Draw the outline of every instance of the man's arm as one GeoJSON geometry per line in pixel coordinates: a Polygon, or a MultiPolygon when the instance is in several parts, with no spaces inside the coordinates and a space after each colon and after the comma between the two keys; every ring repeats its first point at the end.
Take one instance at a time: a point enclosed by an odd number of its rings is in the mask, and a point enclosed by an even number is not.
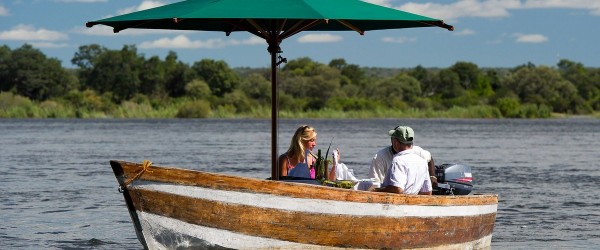
{"type": "Polygon", "coordinates": [[[378,188],[373,191],[378,192],[383,192],[396,193],[400,194],[403,193],[403,189],[402,188],[390,185],[380,188],[378,188]]]}
{"type": "Polygon", "coordinates": [[[428,171],[429,173],[432,186],[433,187],[437,187],[438,182],[437,179],[435,172],[435,166],[434,161],[432,156],[431,159],[428,163],[428,171]]]}

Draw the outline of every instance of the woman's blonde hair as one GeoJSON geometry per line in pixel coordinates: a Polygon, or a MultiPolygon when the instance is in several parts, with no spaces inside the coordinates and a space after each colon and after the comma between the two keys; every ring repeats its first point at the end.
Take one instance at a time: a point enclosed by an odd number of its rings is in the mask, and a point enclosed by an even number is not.
{"type": "Polygon", "coordinates": [[[291,140],[290,146],[286,152],[288,159],[295,159],[299,162],[304,162],[305,152],[304,141],[309,141],[317,137],[317,133],[314,128],[307,125],[301,125],[295,132],[291,140]]]}

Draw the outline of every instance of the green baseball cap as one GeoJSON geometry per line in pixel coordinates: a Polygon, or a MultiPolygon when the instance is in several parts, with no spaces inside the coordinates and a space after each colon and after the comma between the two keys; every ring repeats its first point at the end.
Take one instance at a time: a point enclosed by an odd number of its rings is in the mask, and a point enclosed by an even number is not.
{"type": "Polygon", "coordinates": [[[398,139],[400,142],[405,143],[412,143],[414,139],[414,132],[412,128],[407,126],[398,126],[392,130],[389,131],[388,134],[390,136],[398,139]]]}

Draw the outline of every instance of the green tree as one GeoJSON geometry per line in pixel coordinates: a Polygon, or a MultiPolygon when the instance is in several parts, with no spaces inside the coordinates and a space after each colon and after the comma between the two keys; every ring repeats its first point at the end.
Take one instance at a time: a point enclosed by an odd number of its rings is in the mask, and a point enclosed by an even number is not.
{"type": "Polygon", "coordinates": [[[438,72],[439,80],[438,86],[437,88],[443,99],[451,99],[459,97],[465,94],[465,90],[461,83],[460,77],[455,71],[448,69],[443,69],[438,72]]]}
{"type": "Polygon", "coordinates": [[[407,73],[420,82],[421,86],[422,96],[425,97],[434,96],[432,95],[440,94],[444,86],[443,86],[439,77],[439,73],[435,73],[433,70],[425,68],[419,65],[407,73]]]}
{"type": "Polygon", "coordinates": [[[271,101],[271,82],[262,75],[258,73],[252,73],[243,79],[239,88],[249,97],[257,101],[262,105],[270,105],[271,101]]]}
{"type": "Polygon", "coordinates": [[[99,55],[95,61],[95,65],[90,74],[90,78],[88,81],[88,87],[100,93],[104,93],[108,92],[112,93],[114,101],[118,103],[129,99],[139,92],[141,83],[140,74],[144,60],[141,56],[138,56],[136,46],[129,46],[125,45],[120,51],[107,51],[99,55]]]}
{"type": "Polygon", "coordinates": [[[307,82],[307,90],[309,94],[310,104],[307,106],[311,109],[318,110],[324,108],[329,99],[336,95],[339,91],[340,87],[340,80],[341,76],[339,71],[333,68],[332,68],[322,64],[315,68],[313,75],[308,77],[307,82]]]}
{"type": "Polygon", "coordinates": [[[210,89],[210,88],[207,83],[202,80],[200,80],[196,79],[188,83],[185,88],[187,95],[191,97],[195,100],[202,99],[207,99],[212,95],[210,89]]]}
{"type": "Polygon", "coordinates": [[[191,69],[184,63],[177,60],[177,53],[170,51],[165,60],[164,68],[165,72],[165,76],[164,89],[169,96],[174,97],[180,97],[186,94],[185,87],[185,83],[187,83],[194,79],[194,75],[191,69]]]}
{"type": "Polygon", "coordinates": [[[311,60],[311,59],[307,57],[304,57],[292,60],[291,60],[283,67],[282,71],[287,73],[288,75],[299,76],[304,76],[313,75],[314,73],[315,68],[319,66],[321,64],[311,60]]]}
{"type": "Polygon", "coordinates": [[[480,71],[477,65],[469,62],[457,62],[448,69],[455,72],[459,79],[459,83],[463,89],[472,89],[475,84],[480,76],[480,71]]]}
{"type": "Polygon", "coordinates": [[[7,63],[6,71],[8,72],[8,82],[3,88],[15,90],[17,94],[30,98],[32,100],[41,101],[66,94],[70,89],[77,88],[78,83],[76,78],[68,71],[63,68],[59,60],[52,58],[48,58],[40,51],[25,43],[23,46],[13,51],[10,55],[10,59],[7,63]]]}
{"type": "Polygon", "coordinates": [[[255,106],[255,102],[251,99],[244,93],[240,90],[234,90],[233,92],[227,93],[220,100],[218,104],[224,106],[234,107],[234,112],[239,113],[243,113],[248,112],[255,106]]]}
{"type": "Polygon", "coordinates": [[[577,105],[581,103],[582,99],[578,96],[576,87],[570,82],[562,78],[559,72],[548,67],[542,66],[538,67],[521,67],[513,74],[505,78],[505,85],[509,88],[515,90],[515,92],[524,103],[529,103],[541,105],[545,105],[551,107],[554,112],[566,112],[573,113],[577,111],[577,105]]]}
{"type": "Polygon", "coordinates": [[[359,86],[363,86],[365,79],[365,74],[363,70],[357,65],[353,64],[347,64],[344,59],[334,59],[329,63],[329,67],[335,68],[339,70],[343,76],[347,77],[350,80],[347,84],[346,81],[341,81],[342,86],[349,84],[353,84],[359,86]]]}
{"type": "Polygon", "coordinates": [[[209,59],[204,59],[199,62],[194,63],[192,67],[193,71],[206,82],[207,82],[213,94],[218,97],[223,97],[227,93],[231,92],[239,86],[240,80],[239,76],[223,61],[217,61],[209,59]]]}
{"type": "Polygon", "coordinates": [[[590,78],[595,90],[592,93],[587,102],[594,110],[599,111],[600,109],[600,68],[595,68],[597,69],[590,69],[589,72],[590,78]]]}
{"type": "Polygon", "coordinates": [[[141,83],[139,88],[139,92],[143,94],[152,96],[153,95],[157,96],[164,92],[163,88],[165,84],[165,63],[162,62],[159,57],[154,56],[147,60],[142,63],[142,67],[139,78],[141,83]]]}
{"type": "Polygon", "coordinates": [[[5,91],[9,91],[14,85],[11,80],[9,64],[11,60],[11,56],[12,52],[10,48],[6,45],[4,45],[0,47],[0,92],[5,91]]]}
{"type": "Polygon", "coordinates": [[[510,98],[506,97],[508,98],[501,98],[496,101],[496,106],[504,117],[513,118],[517,118],[520,114],[520,110],[521,108],[519,100],[516,98],[510,98]]]}
{"type": "Polygon", "coordinates": [[[89,87],[89,84],[92,72],[93,71],[99,56],[108,51],[106,48],[97,44],[88,45],[80,46],[74,56],[71,60],[71,63],[79,67],[78,72],[79,80],[84,88],[89,87]]]}
{"type": "Polygon", "coordinates": [[[420,83],[418,80],[406,73],[401,73],[392,78],[384,79],[374,88],[373,87],[372,98],[379,100],[383,100],[390,107],[404,108],[407,102],[414,102],[422,95],[421,90],[420,83]]]}
{"type": "Polygon", "coordinates": [[[594,100],[600,99],[600,81],[596,78],[590,73],[594,72],[585,68],[582,64],[563,59],[558,64],[558,69],[562,77],[574,84],[576,87],[579,95],[584,99],[586,103],[578,107],[579,112],[590,112],[594,107],[594,100]]]}

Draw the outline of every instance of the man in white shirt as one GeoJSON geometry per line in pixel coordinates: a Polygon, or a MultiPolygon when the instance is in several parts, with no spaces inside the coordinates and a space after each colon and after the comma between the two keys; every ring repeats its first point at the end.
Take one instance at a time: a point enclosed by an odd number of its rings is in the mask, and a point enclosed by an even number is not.
{"type": "Polygon", "coordinates": [[[397,126],[394,130],[390,130],[388,134],[391,136],[392,150],[399,153],[395,154],[383,180],[382,187],[374,190],[380,192],[385,192],[411,194],[416,194],[431,195],[432,191],[432,185],[429,174],[427,161],[421,156],[417,150],[413,149],[414,133],[412,128],[405,126],[397,126]]]}
{"type": "MultiPolygon", "coordinates": [[[[394,155],[398,153],[393,146],[388,146],[379,150],[375,155],[372,160],[369,173],[369,179],[375,179],[376,183],[381,183],[384,179],[389,168],[392,164],[392,160],[394,155]]],[[[412,145],[413,152],[420,156],[427,161],[428,165],[428,170],[431,182],[433,187],[437,187],[437,179],[435,175],[435,165],[432,156],[430,152],[418,146],[412,145]]],[[[395,127],[397,128],[401,126],[395,127]]]]}

